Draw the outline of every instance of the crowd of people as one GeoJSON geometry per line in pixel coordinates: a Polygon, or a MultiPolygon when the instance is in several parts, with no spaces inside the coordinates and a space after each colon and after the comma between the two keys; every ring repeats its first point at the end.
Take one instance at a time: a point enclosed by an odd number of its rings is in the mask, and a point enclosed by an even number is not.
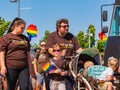
{"type": "MultiPolygon", "coordinates": [[[[67,60],[65,57],[73,56],[75,53],[80,54],[83,50],[81,46],[78,44],[77,40],[74,35],[69,32],[69,23],[67,19],[60,19],[56,21],[56,31],[53,32],[48,36],[47,41],[41,41],[39,44],[39,48],[34,49],[34,54],[32,58],[30,55],[30,43],[28,39],[23,33],[25,29],[26,23],[23,19],[19,18],[15,18],[11,24],[7,33],[1,38],[0,42],[0,64],[1,68],[0,73],[2,77],[6,78],[7,82],[7,86],[5,90],[15,90],[17,86],[18,87],[20,87],[16,89],[23,90],[73,90],[73,89],[76,85],[76,84],[69,70],[69,66],[68,65],[71,60],[71,58],[67,58],[67,60]],[[49,61],[49,66],[47,69],[47,71],[43,68],[49,61]],[[51,69],[48,72],[49,68],[51,69]],[[54,66],[52,68],[50,66],[54,66]]],[[[94,64],[90,61],[89,61],[84,64],[85,72],[83,73],[88,73],[86,72],[89,66],[93,66],[94,64]]],[[[119,68],[117,67],[111,69],[111,74],[109,75],[113,75],[114,69],[115,69],[119,68]]],[[[116,59],[117,63],[114,64],[118,64],[118,62],[116,59]]],[[[106,89],[109,90],[113,90],[111,89],[106,89]]],[[[111,84],[110,82],[109,85],[111,84]]]]}

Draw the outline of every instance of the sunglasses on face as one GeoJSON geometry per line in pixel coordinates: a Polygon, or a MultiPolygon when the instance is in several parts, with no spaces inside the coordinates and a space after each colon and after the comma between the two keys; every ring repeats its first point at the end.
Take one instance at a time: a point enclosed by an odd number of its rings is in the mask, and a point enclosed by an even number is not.
{"type": "Polygon", "coordinates": [[[41,46],[42,47],[47,45],[45,44],[43,44],[39,46],[41,46]]]}
{"type": "Polygon", "coordinates": [[[62,50],[53,50],[53,52],[60,52],[62,50]]]}
{"type": "Polygon", "coordinates": [[[65,27],[69,27],[69,25],[60,25],[60,27],[67,28],[65,27]]]}

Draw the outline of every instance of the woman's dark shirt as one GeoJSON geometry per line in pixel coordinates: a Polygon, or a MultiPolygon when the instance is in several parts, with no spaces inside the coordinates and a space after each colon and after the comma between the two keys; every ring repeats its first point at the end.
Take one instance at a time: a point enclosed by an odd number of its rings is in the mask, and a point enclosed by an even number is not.
{"type": "Polygon", "coordinates": [[[26,38],[27,37],[21,34],[22,35],[16,35],[11,33],[7,33],[7,34],[3,36],[1,41],[0,44],[0,51],[5,51],[5,58],[6,66],[9,68],[16,69],[20,69],[25,67],[28,66],[27,53],[28,53],[30,49],[30,45],[28,39],[26,38]]]}

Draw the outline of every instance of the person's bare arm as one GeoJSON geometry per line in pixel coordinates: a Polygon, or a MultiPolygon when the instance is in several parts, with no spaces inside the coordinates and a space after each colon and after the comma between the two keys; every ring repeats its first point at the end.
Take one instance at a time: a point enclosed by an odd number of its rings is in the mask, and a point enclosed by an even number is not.
{"type": "Polygon", "coordinates": [[[75,52],[79,54],[80,53],[82,53],[80,52],[84,49],[80,48],[75,52]]]}
{"type": "Polygon", "coordinates": [[[120,65],[118,68],[118,73],[120,73],[120,65]]]}
{"type": "Polygon", "coordinates": [[[34,59],[34,64],[33,62],[35,74],[37,74],[37,70],[38,72],[37,67],[37,59],[34,59]]]}
{"type": "Polygon", "coordinates": [[[5,53],[6,52],[2,51],[0,53],[0,60],[1,70],[0,72],[4,77],[7,72],[7,70],[5,64],[5,53]]]}
{"type": "Polygon", "coordinates": [[[54,56],[53,49],[54,48],[49,48],[48,51],[52,56],[54,56]]]}
{"type": "Polygon", "coordinates": [[[49,74],[53,73],[57,73],[61,74],[62,70],[59,68],[55,68],[57,69],[50,70],[49,74]]]}
{"type": "Polygon", "coordinates": [[[107,78],[108,81],[113,81],[113,79],[114,81],[113,76],[109,75],[107,78]]]}

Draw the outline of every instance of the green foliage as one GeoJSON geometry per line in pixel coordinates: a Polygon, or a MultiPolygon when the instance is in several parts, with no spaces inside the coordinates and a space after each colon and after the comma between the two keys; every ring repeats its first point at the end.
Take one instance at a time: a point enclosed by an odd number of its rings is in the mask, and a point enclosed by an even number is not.
{"type": "Polygon", "coordinates": [[[95,33],[96,29],[95,29],[94,25],[92,25],[90,24],[88,28],[87,33],[89,36],[89,29],[90,31],[90,39],[91,43],[90,41],[90,47],[94,47],[95,45],[95,33]]]}
{"type": "Polygon", "coordinates": [[[0,16],[0,36],[1,38],[6,31],[7,29],[8,31],[8,27],[10,23],[10,21],[6,21],[2,18],[0,16]]]}
{"type": "Polygon", "coordinates": [[[105,49],[106,41],[98,40],[97,43],[97,48],[100,52],[102,55],[105,49]]]}
{"type": "MultiPolygon", "coordinates": [[[[40,43],[42,41],[46,41],[48,36],[50,33],[50,32],[51,31],[47,30],[46,29],[45,34],[41,40],[40,39],[40,43]]],[[[31,49],[39,48],[39,44],[33,44],[35,45],[31,45],[31,49]]]]}
{"type": "Polygon", "coordinates": [[[39,41],[46,41],[48,36],[50,33],[50,32],[51,31],[47,30],[46,29],[45,34],[41,40],[39,41]]]}
{"type": "Polygon", "coordinates": [[[30,46],[31,48],[32,49],[39,48],[39,45],[35,43],[35,44],[30,46]]]}
{"type": "Polygon", "coordinates": [[[89,25],[88,29],[87,30],[87,34],[84,34],[84,32],[82,32],[83,30],[78,32],[77,36],[76,37],[78,41],[79,45],[81,45],[82,48],[88,48],[89,46],[89,35],[90,37],[90,47],[94,47],[95,45],[95,34],[96,28],[95,30],[94,25],[89,25]]]}
{"type": "Polygon", "coordinates": [[[78,41],[78,44],[81,45],[82,49],[84,46],[84,33],[81,31],[80,30],[76,37],[78,41]]]}

